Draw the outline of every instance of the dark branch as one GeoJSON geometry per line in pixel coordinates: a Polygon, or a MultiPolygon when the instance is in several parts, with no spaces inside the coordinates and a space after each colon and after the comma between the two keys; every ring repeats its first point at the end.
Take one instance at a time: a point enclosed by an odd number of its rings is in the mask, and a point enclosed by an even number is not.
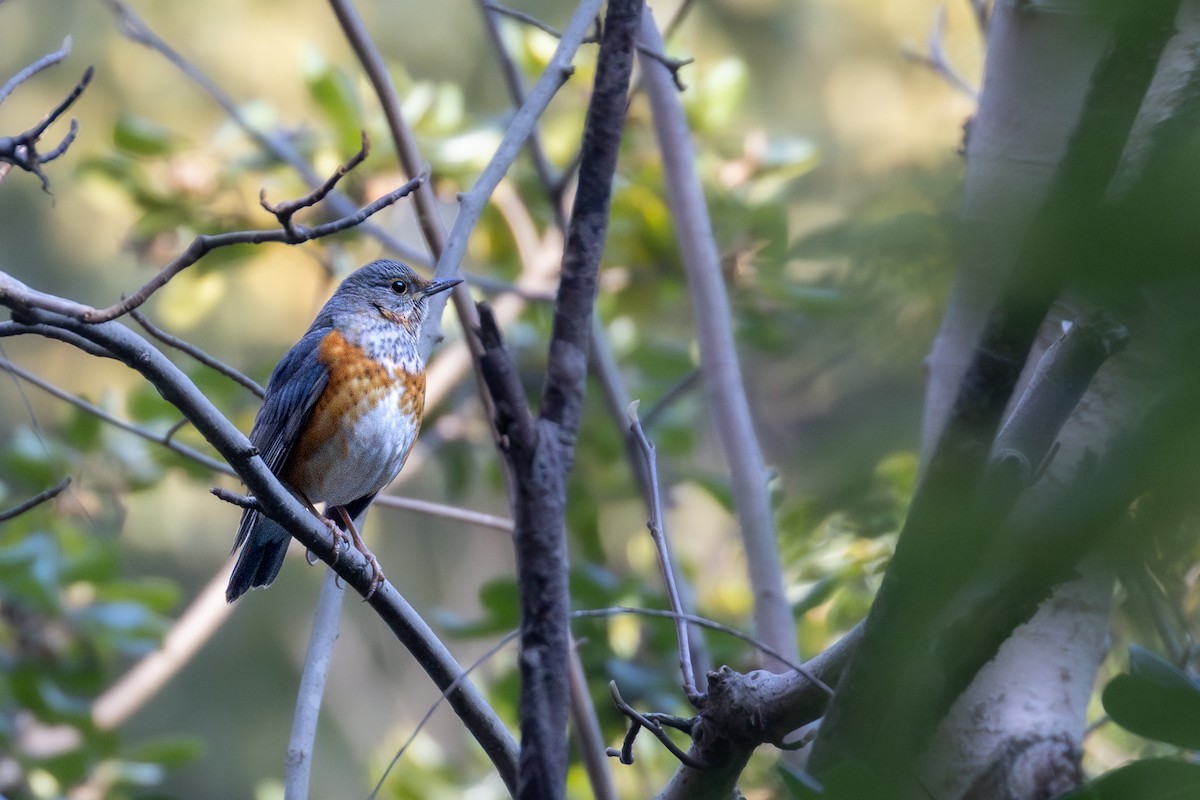
{"type": "Polygon", "coordinates": [[[68,476],[54,486],[42,491],[25,501],[9,509],[0,511],[0,522],[7,522],[52,499],[65,490],[71,484],[71,478],[68,476]]]}
{"type": "Polygon", "coordinates": [[[241,494],[228,490],[222,487],[217,486],[210,489],[211,494],[219,499],[243,509],[249,509],[259,511],[264,510],[255,497],[241,494]]]}
{"type": "MultiPolygon", "coordinates": [[[[329,565],[363,597],[371,590],[374,573],[364,557],[354,549],[337,551],[328,528],[295,499],[266,466],[245,436],[227,420],[179,368],[140,336],[116,322],[94,324],[35,308],[20,309],[22,320],[31,324],[8,323],[8,334],[21,330],[54,335],[51,329],[65,332],[64,341],[84,340],[142,374],[171,404],[183,413],[241,477],[266,514],[286,528],[303,546],[329,565]]],[[[502,723],[469,681],[460,681],[456,688],[449,689],[462,676],[462,669],[421,618],[386,579],[367,601],[440,688],[450,691],[450,703],[502,775],[514,780],[516,771],[516,746],[502,723]]]]}
{"type": "MultiPolygon", "coordinates": [[[[47,114],[39,124],[15,136],[7,137],[0,137],[0,162],[8,163],[35,175],[40,179],[43,190],[49,192],[49,180],[40,166],[61,156],[74,140],[78,131],[77,121],[72,120],[69,131],[61,142],[44,155],[38,153],[37,145],[45,131],[79,98],[90,82],[94,74],[94,68],[89,66],[78,83],[58,105],[47,114]]],[[[28,72],[31,66],[22,72],[28,72]]]]}
{"type": "Polygon", "coordinates": [[[241,372],[183,339],[172,335],[154,325],[137,309],[132,309],[129,315],[152,336],[165,344],[190,356],[194,359],[243,386],[260,398],[265,397],[265,390],[256,382],[241,372]]]}
{"type": "Polygon", "coordinates": [[[609,681],[610,696],[614,704],[631,722],[622,747],[619,751],[611,748],[607,751],[610,756],[618,757],[622,764],[630,765],[634,762],[632,747],[640,728],[647,729],[684,765],[693,769],[702,770],[704,766],[703,762],[684,751],[672,740],[663,728],[663,723],[690,734],[694,727],[694,721],[658,714],[642,714],[625,702],[621,696],[615,681],[609,681]]]}
{"type": "Polygon", "coordinates": [[[520,721],[522,744],[518,798],[557,798],[563,796],[567,756],[564,732],[569,701],[568,668],[570,649],[565,516],[566,486],[582,410],[598,270],[606,233],[612,184],[625,114],[635,35],[642,4],[636,0],[609,3],[582,147],[580,176],[568,231],[539,419],[531,420],[511,356],[502,346],[499,331],[485,307],[480,313],[481,367],[495,406],[495,421],[502,451],[510,468],[514,511],[514,535],[521,608],[521,684],[520,721]]]}
{"type": "MultiPolygon", "coordinates": [[[[274,205],[267,200],[265,187],[260,192],[260,204],[267,211],[275,216],[283,229],[294,234],[295,230],[292,218],[297,211],[310,207],[325,199],[334,189],[341,179],[365,160],[370,150],[369,136],[362,130],[360,150],[338,168],[320,185],[307,194],[299,198],[274,205]]],[[[428,178],[428,174],[420,176],[422,181],[428,178]]]]}

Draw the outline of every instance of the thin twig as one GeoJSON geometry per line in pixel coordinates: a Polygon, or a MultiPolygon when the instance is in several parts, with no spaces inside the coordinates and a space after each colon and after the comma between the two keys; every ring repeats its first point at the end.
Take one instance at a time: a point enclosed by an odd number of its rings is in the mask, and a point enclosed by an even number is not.
{"type": "Polygon", "coordinates": [[[832,695],[832,688],[804,665],[789,661],[767,643],[747,633],[705,617],[689,613],[679,613],[669,610],[619,606],[607,608],[575,610],[571,613],[572,618],[599,617],[607,617],[622,614],[631,614],[641,616],[684,620],[692,624],[734,637],[750,645],[768,657],[781,661],[791,670],[796,672],[827,695],[832,695]]]}
{"type": "MultiPolygon", "coordinates": [[[[454,689],[457,681],[446,688],[425,713],[393,757],[383,772],[367,800],[375,800],[382,788],[385,780],[420,732],[432,717],[434,713],[443,701],[447,699],[448,693],[454,689]]],[[[506,634],[478,658],[463,670],[461,678],[465,679],[477,668],[488,661],[507,645],[516,639],[519,634],[519,630],[513,630],[506,634]]]]}
{"type": "Polygon", "coordinates": [[[551,100],[572,72],[571,62],[603,0],[582,0],[571,17],[555,52],[542,75],[530,90],[526,99],[511,120],[495,153],[468,192],[461,195],[459,212],[446,239],[446,246],[439,259],[436,272],[439,277],[452,277],[458,272],[460,263],[466,252],[469,237],[496,187],[507,172],[551,100]]]}
{"type": "Polygon", "coordinates": [[[295,231],[292,219],[296,212],[305,208],[311,207],[326,198],[334,189],[339,181],[366,159],[370,150],[369,138],[365,130],[361,132],[361,149],[337,168],[324,182],[302,197],[273,204],[266,199],[266,187],[261,189],[259,198],[262,208],[275,216],[284,230],[295,231]]]}
{"type": "Polygon", "coordinates": [[[78,123],[72,119],[68,132],[60,142],[46,154],[40,154],[37,149],[37,144],[47,129],[79,98],[90,82],[94,74],[94,67],[88,66],[80,80],[62,101],[45,116],[40,123],[21,133],[14,136],[0,137],[0,161],[13,165],[33,174],[39,178],[44,191],[49,192],[49,179],[41,168],[42,164],[55,159],[62,155],[74,140],[78,131],[78,123]]]}
{"type": "MultiPolygon", "coordinates": [[[[395,85],[381,54],[351,0],[330,0],[330,5],[347,40],[363,68],[386,119],[394,147],[403,168],[409,176],[415,176],[426,169],[412,132],[403,115],[395,85]]],[[[414,202],[422,234],[434,258],[439,258],[445,246],[446,231],[432,186],[427,184],[415,193],[414,202]]],[[[444,301],[431,302],[429,320],[437,320],[444,301]]],[[[460,287],[459,296],[466,297],[465,287],[460,287]]]]}
{"type": "Polygon", "coordinates": [[[694,369],[683,378],[670,387],[650,408],[643,418],[644,427],[652,429],[664,413],[681,398],[697,386],[702,378],[700,370],[694,369]]]}
{"type": "Polygon", "coordinates": [[[641,714],[624,701],[614,680],[609,682],[610,695],[614,704],[631,722],[621,750],[609,749],[608,755],[619,758],[622,764],[633,764],[632,744],[640,727],[649,730],[682,764],[693,769],[704,769],[704,763],[696,759],[676,745],[663,728],[659,720],[650,715],[641,714]]]}
{"type": "MultiPolygon", "coordinates": [[[[479,0],[486,31],[498,58],[513,105],[519,108],[525,104],[526,92],[515,61],[505,48],[494,13],[505,13],[497,5],[486,0],[479,0]]],[[[543,147],[536,124],[530,131],[526,145],[538,178],[549,194],[550,205],[558,228],[565,231],[566,223],[561,184],[556,176],[543,147]]]]}
{"type": "Polygon", "coordinates": [[[309,781],[320,709],[334,644],[339,634],[339,619],[345,592],[335,571],[327,569],[319,593],[299,687],[286,754],[284,776],[285,797],[303,800],[309,796],[309,781]]]}
{"type": "Polygon", "coordinates": [[[237,493],[220,486],[215,486],[210,489],[210,493],[219,499],[243,509],[262,511],[262,507],[254,497],[237,493]]]}
{"type": "Polygon", "coordinates": [[[20,367],[5,359],[0,359],[0,368],[58,398],[122,430],[126,431],[146,440],[165,447],[175,453],[198,463],[214,471],[232,475],[233,471],[224,463],[187,446],[146,430],[112,415],[103,409],[77,397],[48,382],[39,376],[20,367]]]}
{"type": "Polygon", "coordinates": [[[295,225],[278,230],[239,231],[213,235],[201,235],[195,238],[184,252],[142,287],[127,298],[106,308],[85,313],[81,319],[93,323],[112,320],[143,304],[154,293],[180,272],[194,264],[207,253],[217,248],[239,244],[255,244],[274,242],[293,245],[352,229],[364,220],[409,194],[425,182],[423,174],[370,203],[351,215],[329,222],[310,227],[295,225]]]}
{"type": "MultiPolygon", "coordinates": [[[[557,39],[563,38],[564,34],[552,26],[532,15],[500,4],[484,0],[481,4],[484,9],[513,19],[540,30],[557,39]]],[[[592,36],[582,39],[583,43],[594,43],[598,41],[597,37],[592,36]]]]}
{"type": "MultiPolygon", "coordinates": [[[[647,525],[656,549],[669,603],[673,611],[680,615],[684,613],[666,540],[665,519],[662,513],[660,489],[658,479],[655,447],[646,436],[637,415],[638,400],[629,405],[627,413],[630,430],[640,445],[646,462],[646,469],[650,486],[650,518],[647,525]]],[[[691,660],[691,647],[689,643],[688,625],[680,617],[676,617],[676,630],[679,648],[678,655],[683,681],[684,694],[694,706],[699,702],[702,694],[698,691],[691,660]]]]}
{"type": "Polygon", "coordinates": [[[688,88],[683,82],[679,73],[682,68],[693,63],[695,59],[691,57],[680,59],[670,57],[660,50],[653,50],[644,45],[638,45],[638,55],[657,61],[669,70],[677,90],[683,92],[688,88]]]}
{"type": "Polygon", "coordinates": [[[0,522],[7,522],[52,499],[65,490],[71,483],[72,479],[68,475],[56,485],[40,492],[10,509],[0,511],[0,522]]]}
{"type": "Polygon", "coordinates": [[[68,35],[64,39],[60,49],[43,56],[21,70],[14,75],[0,87],[0,103],[4,102],[17,87],[28,80],[39,72],[64,60],[70,53],[72,46],[72,37],[68,35]]]}
{"type": "Polygon", "coordinates": [[[240,371],[202,350],[194,344],[168,333],[154,325],[139,309],[131,309],[130,316],[152,336],[165,344],[188,355],[197,361],[243,386],[260,398],[265,397],[265,391],[261,385],[240,371]]]}
{"type": "Polygon", "coordinates": [[[511,519],[491,514],[415,498],[392,495],[379,495],[372,504],[445,519],[496,530],[511,534],[513,529],[513,523],[511,519]]]}

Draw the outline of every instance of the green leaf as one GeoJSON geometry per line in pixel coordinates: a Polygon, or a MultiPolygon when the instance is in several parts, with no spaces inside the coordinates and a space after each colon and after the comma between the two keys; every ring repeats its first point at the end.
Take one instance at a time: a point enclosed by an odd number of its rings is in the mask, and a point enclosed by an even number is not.
{"type": "Polygon", "coordinates": [[[1193,800],[1200,795],[1200,765],[1172,759],[1144,759],[1104,774],[1073,793],[1065,796],[1060,800],[1193,800]]]}
{"type": "Polygon", "coordinates": [[[483,618],[473,621],[466,620],[452,612],[440,611],[436,615],[439,626],[448,632],[461,637],[488,636],[508,632],[519,627],[519,610],[518,591],[516,583],[511,577],[501,577],[486,583],[479,591],[480,603],[484,610],[483,618]]]}
{"type": "Polygon", "coordinates": [[[202,740],[193,736],[178,735],[161,737],[131,750],[127,755],[130,760],[151,763],[169,767],[181,766],[196,760],[204,753],[205,748],[202,740]]]}
{"type": "Polygon", "coordinates": [[[355,82],[344,70],[331,66],[317,56],[312,58],[306,68],[306,84],[310,95],[337,131],[338,145],[346,157],[359,150],[361,143],[362,117],[355,82]]]}
{"type": "Polygon", "coordinates": [[[179,139],[172,131],[157,122],[131,114],[125,113],[120,116],[113,129],[113,142],[116,147],[135,154],[151,156],[167,154],[176,149],[179,139]]]}
{"type": "Polygon", "coordinates": [[[1117,676],[1105,687],[1102,698],[1105,710],[1119,725],[1144,737],[1190,749],[1200,749],[1200,686],[1182,671],[1160,657],[1140,647],[1130,646],[1130,673],[1117,676]]]}

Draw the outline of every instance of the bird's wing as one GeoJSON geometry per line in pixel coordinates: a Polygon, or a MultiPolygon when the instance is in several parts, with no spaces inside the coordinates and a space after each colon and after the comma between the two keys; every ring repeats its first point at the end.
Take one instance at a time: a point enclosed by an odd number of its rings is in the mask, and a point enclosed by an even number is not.
{"type": "Polygon", "coordinates": [[[268,467],[278,475],[286,462],[328,380],[328,369],[318,361],[319,346],[332,329],[327,327],[314,325],[296,345],[283,357],[269,379],[265,400],[249,437],[268,467]]]}

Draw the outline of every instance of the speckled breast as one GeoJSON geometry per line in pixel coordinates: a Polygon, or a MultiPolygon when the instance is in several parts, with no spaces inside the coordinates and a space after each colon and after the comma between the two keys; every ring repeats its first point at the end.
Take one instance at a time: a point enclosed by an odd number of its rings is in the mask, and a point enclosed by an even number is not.
{"type": "Polygon", "coordinates": [[[334,331],[322,342],[318,358],[328,371],[328,381],[284,470],[284,479],[313,503],[343,505],[380,491],[397,476],[417,436],[422,416],[425,384],[423,372],[409,372],[393,363],[369,359],[361,348],[334,331]]]}

